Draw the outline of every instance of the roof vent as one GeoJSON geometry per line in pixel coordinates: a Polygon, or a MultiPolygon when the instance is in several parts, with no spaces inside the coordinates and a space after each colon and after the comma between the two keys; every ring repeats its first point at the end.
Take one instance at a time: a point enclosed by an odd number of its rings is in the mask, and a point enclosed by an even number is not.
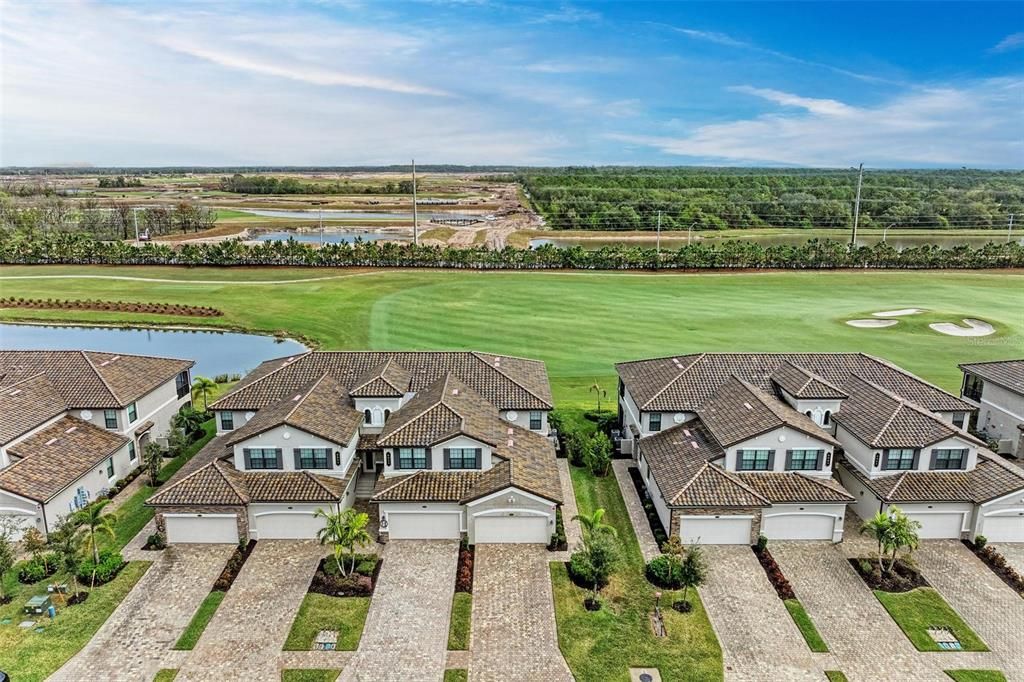
{"type": "Polygon", "coordinates": [[[687,437],[690,437],[691,435],[690,431],[688,429],[684,429],[683,432],[687,437]]]}
{"type": "Polygon", "coordinates": [[[507,434],[510,436],[513,435],[513,430],[510,426],[507,430],[507,434]]]}
{"type": "Polygon", "coordinates": [[[749,410],[753,410],[753,408],[749,402],[743,402],[744,406],[749,410]]]}
{"type": "Polygon", "coordinates": [[[45,445],[49,446],[57,442],[59,438],[54,437],[46,441],[45,445]]]}
{"type": "Polygon", "coordinates": [[[8,395],[13,396],[20,394],[22,392],[21,389],[14,389],[10,391],[8,395]]]}
{"type": "Polygon", "coordinates": [[[693,449],[699,449],[699,446],[696,441],[691,441],[691,445],[693,449]]]}
{"type": "Polygon", "coordinates": [[[77,425],[74,425],[65,430],[65,433],[69,433],[68,434],[72,433],[78,429],[77,425]]]}
{"type": "Polygon", "coordinates": [[[459,395],[459,390],[458,388],[454,388],[452,391],[452,395],[459,395]]]}
{"type": "Polygon", "coordinates": [[[510,448],[514,446],[514,439],[509,438],[507,442],[508,447],[510,447],[510,448]]]}
{"type": "Polygon", "coordinates": [[[300,393],[294,396],[292,400],[294,401],[298,401],[302,398],[302,394],[300,393]]]}
{"type": "Polygon", "coordinates": [[[120,355],[116,355],[116,356],[104,361],[99,365],[101,366],[105,366],[114,362],[120,359],[121,357],[120,355]]]}

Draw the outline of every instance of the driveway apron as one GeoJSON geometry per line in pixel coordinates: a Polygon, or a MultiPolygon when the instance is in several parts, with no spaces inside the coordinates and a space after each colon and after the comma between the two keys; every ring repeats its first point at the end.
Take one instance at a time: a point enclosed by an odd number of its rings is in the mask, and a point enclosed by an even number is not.
{"type": "Polygon", "coordinates": [[[473,682],[532,682],[538,680],[554,682],[567,682],[574,679],[558,647],[549,564],[549,553],[542,545],[484,544],[476,546],[469,677],[473,682]]]}
{"type": "Polygon", "coordinates": [[[371,603],[358,651],[339,679],[350,682],[424,681],[437,682],[444,676],[450,615],[457,563],[458,542],[450,540],[392,540],[383,549],[383,564],[371,603]]]}
{"type": "Polygon", "coordinates": [[[161,552],[145,552],[154,563],[85,647],[49,679],[58,681],[77,682],[83,680],[138,681],[149,682],[161,666],[162,659],[186,627],[199,605],[208,593],[234,549],[234,545],[174,545],[161,552]]]}

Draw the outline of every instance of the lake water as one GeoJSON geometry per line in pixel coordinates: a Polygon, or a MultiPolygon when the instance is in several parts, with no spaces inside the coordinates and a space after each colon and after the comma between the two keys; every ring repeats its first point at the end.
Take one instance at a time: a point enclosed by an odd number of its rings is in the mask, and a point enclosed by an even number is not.
{"type": "MultiPolygon", "coordinates": [[[[325,230],[323,236],[323,243],[350,243],[360,239],[365,242],[388,240],[404,241],[411,240],[410,236],[396,233],[330,230],[325,230]]],[[[319,244],[321,241],[320,232],[275,231],[258,234],[250,238],[255,241],[286,241],[290,238],[298,242],[319,244]]]]}
{"type": "Polygon", "coordinates": [[[160,356],[196,360],[191,374],[212,377],[219,374],[244,374],[266,360],[303,352],[307,348],[294,340],[282,340],[267,336],[240,333],[190,330],[125,329],[94,327],[0,324],[0,350],[39,349],[60,350],[77,349],[160,356]]]}
{"type": "MultiPolygon", "coordinates": [[[[379,222],[380,221],[413,221],[412,212],[360,211],[355,211],[332,209],[324,209],[322,213],[323,220],[358,220],[379,222]]],[[[233,209],[257,216],[317,221],[320,217],[321,212],[317,210],[298,210],[254,209],[239,208],[233,209]]],[[[442,219],[456,217],[463,215],[452,212],[432,212],[418,211],[418,219],[422,221],[428,221],[434,218],[442,219]]]]}
{"type": "MultiPolygon", "coordinates": [[[[984,246],[987,242],[1006,243],[1006,232],[993,231],[992,236],[967,236],[945,235],[932,233],[919,235],[889,235],[885,241],[898,250],[910,247],[934,244],[944,248],[965,244],[974,247],[984,246]]],[[[560,247],[582,246],[585,250],[596,250],[606,246],[624,245],[645,248],[655,248],[657,241],[654,237],[624,239],[604,238],[559,238],[530,239],[530,248],[536,248],[545,244],[550,244],[560,247]]],[[[764,245],[802,245],[811,237],[797,233],[795,234],[761,234],[723,238],[706,237],[700,240],[703,244],[720,245],[727,241],[741,240],[754,242],[764,245]]],[[[685,234],[680,239],[675,232],[671,237],[662,236],[661,243],[662,249],[675,250],[686,244],[685,234]]],[[[882,240],[880,235],[869,235],[858,239],[858,245],[874,245],[882,240]]],[[[1024,235],[1015,235],[1013,240],[1024,245],[1024,235]]],[[[836,235],[828,237],[837,241],[845,241],[848,237],[836,235]]]]}

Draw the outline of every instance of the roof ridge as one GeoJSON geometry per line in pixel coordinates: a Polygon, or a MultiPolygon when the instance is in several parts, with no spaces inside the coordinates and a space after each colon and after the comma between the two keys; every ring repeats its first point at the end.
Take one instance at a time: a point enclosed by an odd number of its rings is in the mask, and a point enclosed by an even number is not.
{"type": "Polygon", "coordinates": [[[770,501],[730,472],[721,467],[715,466],[708,461],[709,465],[728,480],[738,485],[761,500],[770,504],[770,501]]]}
{"type": "Polygon", "coordinates": [[[303,473],[319,486],[323,490],[331,495],[335,495],[334,491],[330,490],[325,484],[324,482],[320,480],[320,476],[315,474],[308,470],[303,470],[303,473]]]}
{"type": "Polygon", "coordinates": [[[404,476],[393,484],[379,491],[374,493],[373,497],[376,497],[385,493],[408,481],[426,471],[426,470],[421,469],[412,474],[404,476]]]}
{"type": "Polygon", "coordinates": [[[897,477],[897,481],[893,487],[885,495],[890,498],[906,479],[907,475],[912,472],[909,471],[900,473],[897,477]]]}
{"type": "MultiPolygon", "coordinates": [[[[307,389],[301,392],[298,396],[299,400],[294,400],[294,405],[287,411],[282,420],[283,422],[287,422],[298,408],[307,400],[309,396],[329,374],[325,371],[322,375],[309,385],[307,389]]],[[[287,398],[283,398],[283,400],[287,400],[287,398]]]]}
{"type": "Polygon", "coordinates": [[[301,359],[310,355],[314,350],[308,348],[305,352],[264,361],[260,365],[280,360],[285,360],[280,366],[264,375],[250,382],[227,393],[219,398],[210,407],[214,406],[219,402],[236,393],[247,389],[260,383],[301,359]],[[287,358],[296,358],[291,362],[287,362],[287,358]]]}
{"type": "MultiPolygon", "coordinates": [[[[115,392],[93,363],[84,350],[79,350],[78,352],[97,376],[101,382],[118,404],[122,403],[122,399],[115,392]]],[[[116,353],[113,355],[121,355],[116,353]]]]}
{"type": "MultiPolygon", "coordinates": [[[[861,352],[856,354],[858,354],[899,373],[919,383],[942,393],[958,401],[963,402],[962,399],[952,394],[938,386],[929,382],[913,373],[883,358],[865,353],[861,352]]],[[[852,373],[851,375],[857,376],[852,373]]]]}
{"type": "Polygon", "coordinates": [[[174,489],[216,463],[216,458],[199,467],[195,470],[189,473],[178,480],[163,487],[162,487],[153,494],[150,499],[158,497],[168,491],[174,489]]]}
{"type": "MultiPolygon", "coordinates": [[[[499,368],[494,366],[482,358],[483,353],[476,351],[469,351],[470,355],[475,358],[484,365],[508,380],[535,398],[546,404],[551,405],[551,401],[539,395],[503,371],[499,368]]],[[[507,356],[491,353],[495,357],[514,357],[512,356],[507,356]]],[[[514,358],[521,360],[530,360],[526,358],[514,358]]]]}
{"type": "Polygon", "coordinates": [[[677,492],[672,499],[672,503],[675,504],[679,498],[693,483],[709,464],[709,463],[706,459],[702,464],[687,481],[677,492]]]}
{"type": "Polygon", "coordinates": [[[245,495],[230,478],[227,473],[219,464],[219,460],[214,459],[211,463],[227,484],[235,493],[239,498],[245,502],[249,502],[249,496],[246,492],[245,495]]]}
{"type": "MultiPolygon", "coordinates": [[[[658,391],[640,407],[642,409],[648,406],[684,375],[693,367],[707,356],[706,352],[697,355],[692,362],[683,369],[663,387],[658,391]]],[[[666,359],[671,356],[666,356],[666,359]]]]}

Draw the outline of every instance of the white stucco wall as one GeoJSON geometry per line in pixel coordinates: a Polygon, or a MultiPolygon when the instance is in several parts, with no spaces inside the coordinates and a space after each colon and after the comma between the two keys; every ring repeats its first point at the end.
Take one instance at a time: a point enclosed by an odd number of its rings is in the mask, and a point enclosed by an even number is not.
{"type": "MultiPolygon", "coordinates": [[[[530,430],[530,410],[510,410],[500,412],[501,418],[509,422],[517,425],[525,429],[530,430]],[[510,418],[514,413],[515,419],[510,418]]],[[[544,410],[538,410],[541,414],[541,422],[542,428],[533,432],[545,435],[549,435],[548,411],[544,410]]]]}
{"type": "Polygon", "coordinates": [[[392,415],[398,411],[403,403],[403,398],[355,398],[354,403],[355,409],[362,414],[367,409],[371,410],[372,421],[367,425],[364,420],[362,428],[368,433],[378,433],[385,423],[384,414],[385,410],[389,410],[392,415]]]}
{"type": "MultiPolygon", "coordinates": [[[[884,469],[885,463],[885,450],[869,447],[846,431],[843,426],[838,426],[836,438],[843,444],[845,457],[854,465],[871,477],[899,474],[903,471],[884,469]],[[878,465],[874,466],[877,454],[878,465]]],[[[954,436],[921,449],[918,459],[917,466],[913,471],[928,471],[930,466],[932,451],[938,449],[968,449],[966,470],[971,470],[977,465],[977,447],[957,436],[954,436]]]]}
{"type": "Polygon", "coordinates": [[[4,491],[0,489],[0,515],[16,519],[17,524],[22,532],[30,527],[34,527],[44,533],[42,505],[38,503],[4,491]]]}
{"type": "Polygon", "coordinates": [[[297,448],[327,448],[331,450],[330,469],[321,469],[309,470],[319,474],[342,476],[346,473],[353,459],[358,441],[357,433],[348,444],[334,443],[291,426],[281,425],[233,445],[235,469],[245,470],[244,455],[244,448],[281,448],[283,471],[296,471],[293,450],[297,448]],[[335,452],[341,452],[341,464],[336,464],[335,452]]]}
{"type": "Polygon", "coordinates": [[[868,519],[881,510],[881,503],[871,490],[861,483],[856,477],[849,473],[842,467],[836,468],[841,484],[855,499],[850,505],[855,513],[863,520],[868,519]]]}
{"type": "Polygon", "coordinates": [[[1009,439],[1013,441],[1012,452],[1016,452],[1022,437],[1018,426],[1024,423],[1024,397],[986,381],[984,384],[978,414],[978,428],[991,438],[997,440],[1009,439]]]}
{"type": "Polygon", "coordinates": [[[101,491],[110,487],[138,466],[138,459],[135,464],[128,461],[128,446],[126,444],[113,455],[115,473],[112,478],[108,478],[106,472],[106,459],[100,462],[88,472],[56,494],[45,506],[46,520],[48,526],[47,531],[52,530],[59,515],[68,515],[74,511],[72,503],[76,496],[79,487],[83,487],[89,492],[88,501],[94,501],[101,491]]]}
{"type": "Polygon", "coordinates": [[[760,449],[775,450],[772,472],[785,472],[786,456],[786,450],[795,449],[816,449],[824,452],[820,462],[820,469],[800,472],[809,475],[827,477],[831,476],[831,466],[825,464],[831,460],[829,456],[833,451],[832,445],[800,431],[787,427],[782,427],[742,442],[726,450],[725,466],[728,471],[737,471],[737,454],[739,450],[760,449]]]}
{"type": "Polygon", "coordinates": [[[1008,517],[1018,519],[1020,524],[1024,528],[1024,489],[1006,496],[992,500],[977,508],[970,536],[972,541],[977,534],[986,535],[984,526],[987,519],[996,517],[1003,518],[1008,517]]]}

